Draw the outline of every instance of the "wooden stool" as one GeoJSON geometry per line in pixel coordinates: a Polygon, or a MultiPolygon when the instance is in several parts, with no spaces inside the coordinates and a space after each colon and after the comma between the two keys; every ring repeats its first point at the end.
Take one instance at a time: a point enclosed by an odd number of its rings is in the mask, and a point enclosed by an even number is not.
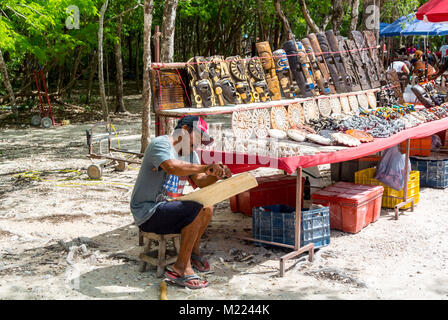
{"type": "Polygon", "coordinates": [[[166,266],[174,263],[177,259],[177,255],[168,259],[167,260],[166,253],[167,240],[173,240],[175,249],[178,255],[180,248],[180,240],[181,234],[171,234],[161,235],[154,233],[148,233],[143,231],[139,234],[144,238],[142,239],[147,239],[147,243],[145,247],[143,252],[139,256],[141,261],[139,271],[142,272],[146,271],[147,264],[157,267],[157,272],[156,274],[159,278],[163,276],[166,266]],[[157,241],[159,246],[158,251],[158,257],[156,258],[149,256],[152,241],[157,241]]]}

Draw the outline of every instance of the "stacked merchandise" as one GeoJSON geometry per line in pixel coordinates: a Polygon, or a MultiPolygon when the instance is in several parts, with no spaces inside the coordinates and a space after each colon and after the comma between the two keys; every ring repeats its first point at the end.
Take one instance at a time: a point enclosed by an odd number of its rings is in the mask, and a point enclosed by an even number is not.
{"type": "Polygon", "coordinates": [[[251,58],[214,56],[210,57],[193,57],[186,63],[193,106],[197,108],[237,105],[231,119],[231,131],[220,130],[214,137],[216,143],[208,148],[221,151],[280,157],[296,156],[335,152],[370,142],[377,138],[385,138],[428,121],[434,121],[448,116],[448,107],[443,98],[433,90],[428,97],[427,109],[417,111],[413,105],[405,105],[398,77],[394,70],[385,72],[373,32],[352,31],[353,41],[336,36],[332,30],[307,36],[299,41],[293,40],[286,41],[280,49],[272,50],[268,42],[258,42],[256,48],[259,56],[251,58]],[[295,101],[283,103],[287,98],[295,101]],[[269,108],[262,105],[269,102],[269,108]],[[259,103],[253,107],[249,105],[253,103],[259,103]]]}

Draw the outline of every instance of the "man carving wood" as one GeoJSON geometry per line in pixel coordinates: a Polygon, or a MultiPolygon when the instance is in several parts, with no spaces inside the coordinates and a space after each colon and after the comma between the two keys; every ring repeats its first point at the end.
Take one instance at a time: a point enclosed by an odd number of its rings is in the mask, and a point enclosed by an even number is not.
{"type": "Polygon", "coordinates": [[[134,187],[130,204],[135,223],[142,231],[160,234],[181,234],[181,243],[178,258],[171,270],[166,272],[165,276],[177,284],[193,289],[205,288],[209,283],[195,274],[192,267],[202,272],[208,271],[210,267],[206,259],[201,255],[199,246],[201,237],[205,231],[211,219],[213,211],[212,207],[203,208],[202,204],[191,201],[175,201],[176,198],[182,195],[187,180],[195,187],[203,188],[232,175],[228,167],[218,163],[207,165],[201,165],[198,155],[195,150],[202,144],[207,145],[214,141],[208,134],[206,121],[197,116],[187,116],[179,120],[172,137],[167,135],[155,137],[146,149],[141,168],[134,187]]]}

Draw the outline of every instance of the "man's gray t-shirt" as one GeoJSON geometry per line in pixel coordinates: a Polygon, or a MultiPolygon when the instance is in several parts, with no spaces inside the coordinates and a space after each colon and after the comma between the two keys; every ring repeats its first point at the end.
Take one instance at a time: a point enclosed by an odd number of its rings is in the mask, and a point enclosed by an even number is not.
{"type": "Polygon", "coordinates": [[[175,198],[182,195],[183,189],[189,177],[180,177],[173,175],[169,175],[159,166],[165,161],[172,159],[185,161],[197,164],[200,164],[199,158],[196,152],[190,155],[181,157],[175,150],[170,141],[168,135],[157,137],[150,143],[145,152],[141,167],[132,193],[130,206],[134,219],[136,225],[139,226],[151,218],[158,206],[171,198],[175,198]]]}

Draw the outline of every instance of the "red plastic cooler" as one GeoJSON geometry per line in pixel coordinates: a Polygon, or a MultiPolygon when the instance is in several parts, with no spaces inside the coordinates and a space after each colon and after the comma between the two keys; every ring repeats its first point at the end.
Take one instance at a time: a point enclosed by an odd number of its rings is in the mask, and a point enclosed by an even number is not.
{"type": "MultiPolygon", "coordinates": [[[[272,175],[274,176],[260,177],[257,178],[258,186],[254,188],[230,198],[230,203],[232,212],[240,212],[248,216],[252,216],[252,208],[264,206],[281,204],[296,207],[296,181],[297,177],[284,175],[272,175]]],[[[303,191],[304,184],[305,179],[302,179],[302,189],[303,191]]],[[[302,204],[303,202],[303,192],[302,193],[302,204]]]]}
{"type": "Polygon", "coordinates": [[[378,220],[381,210],[382,197],[384,189],[382,186],[375,186],[361,185],[344,182],[339,182],[333,185],[313,194],[311,198],[314,204],[319,204],[330,207],[330,225],[331,229],[336,229],[351,233],[356,233],[360,231],[369,224],[378,220]]]}

